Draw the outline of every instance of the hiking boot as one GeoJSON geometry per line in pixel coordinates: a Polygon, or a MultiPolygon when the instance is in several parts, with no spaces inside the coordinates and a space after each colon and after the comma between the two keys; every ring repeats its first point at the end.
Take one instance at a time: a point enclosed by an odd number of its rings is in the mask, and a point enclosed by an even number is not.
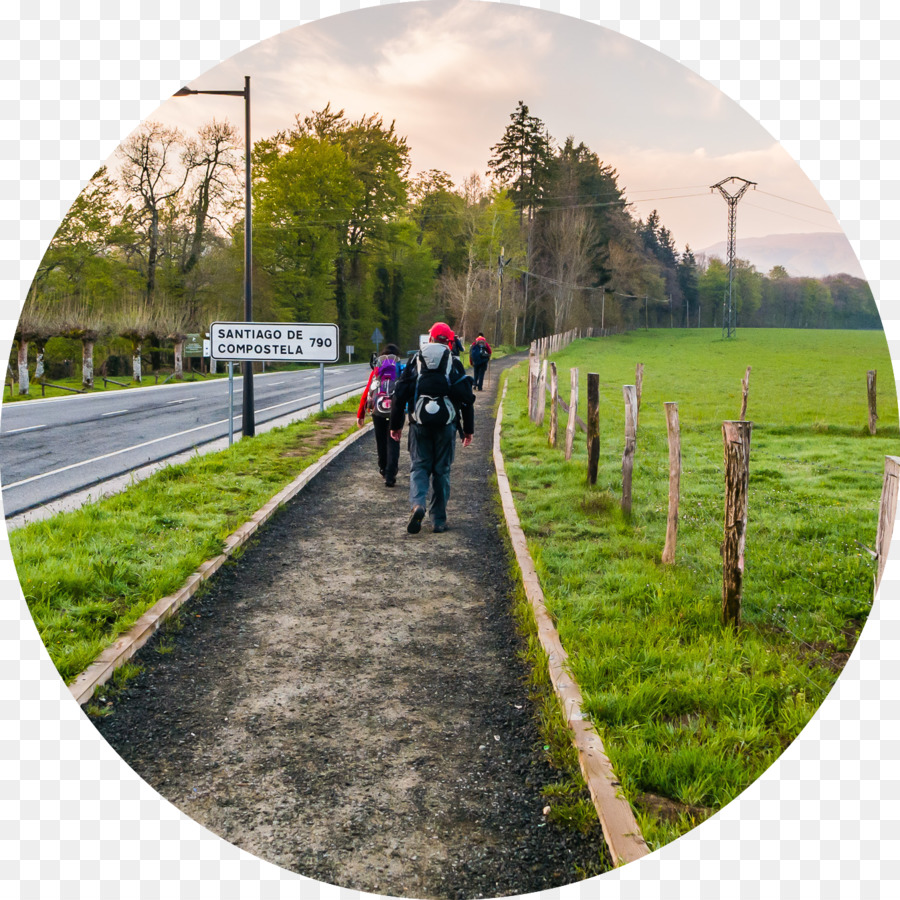
{"type": "Polygon", "coordinates": [[[411,512],[407,527],[407,532],[411,534],[416,534],[420,532],[421,528],[421,523],[425,516],[425,509],[421,506],[415,506],[411,512]]]}
{"type": "Polygon", "coordinates": [[[432,529],[433,533],[444,533],[447,529],[446,523],[441,524],[435,524],[432,529]]]}
{"type": "Polygon", "coordinates": [[[388,487],[394,487],[396,484],[396,479],[394,478],[385,478],[385,486],[388,487]]]}

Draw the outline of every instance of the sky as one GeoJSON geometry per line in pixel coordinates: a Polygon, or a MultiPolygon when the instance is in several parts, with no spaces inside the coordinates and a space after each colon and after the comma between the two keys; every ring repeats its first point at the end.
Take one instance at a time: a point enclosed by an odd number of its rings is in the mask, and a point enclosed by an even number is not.
{"type": "MultiPolygon", "coordinates": [[[[409,140],[413,173],[430,169],[447,171],[458,185],[473,172],[484,176],[491,155],[520,99],[545,124],[557,144],[572,136],[616,169],[634,215],[643,219],[655,208],[679,247],[700,250],[727,239],[728,203],[709,187],[733,175],[756,183],[736,207],[738,256],[741,238],[787,233],[841,232],[840,226],[813,184],[773,137],[736,103],[687,68],[647,46],[606,28],[559,14],[509,5],[450,0],[434,0],[370,8],[319,20],[282,33],[226,60],[191,83],[193,89],[242,89],[245,75],[251,75],[252,139],[267,137],[329,103],[352,119],[376,112],[409,140]]],[[[191,132],[210,118],[228,119],[243,129],[243,103],[238,99],[204,95],[167,100],[152,117],[191,132]]]]}

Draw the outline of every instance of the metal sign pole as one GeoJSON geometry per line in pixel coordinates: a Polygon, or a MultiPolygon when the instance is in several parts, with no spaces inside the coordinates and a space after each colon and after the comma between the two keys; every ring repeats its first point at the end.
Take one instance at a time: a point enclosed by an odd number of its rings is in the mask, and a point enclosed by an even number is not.
{"type": "Polygon", "coordinates": [[[320,412],[324,412],[325,407],[324,404],[325,382],[325,376],[324,363],[320,363],[320,412]]]}
{"type": "Polygon", "coordinates": [[[233,429],[234,407],[234,391],[233,368],[233,361],[229,360],[228,363],[229,390],[229,411],[228,428],[229,446],[233,445],[233,429]]]}

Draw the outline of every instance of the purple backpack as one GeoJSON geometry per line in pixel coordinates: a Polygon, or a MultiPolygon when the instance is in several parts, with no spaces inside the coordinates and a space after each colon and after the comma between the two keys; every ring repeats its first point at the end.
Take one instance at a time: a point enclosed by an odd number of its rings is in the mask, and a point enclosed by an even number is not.
{"type": "Polygon", "coordinates": [[[389,417],[391,413],[391,401],[399,374],[399,359],[393,355],[386,355],[378,358],[375,365],[375,374],[371,382],[367,406],[373,416],[389,417]]]}

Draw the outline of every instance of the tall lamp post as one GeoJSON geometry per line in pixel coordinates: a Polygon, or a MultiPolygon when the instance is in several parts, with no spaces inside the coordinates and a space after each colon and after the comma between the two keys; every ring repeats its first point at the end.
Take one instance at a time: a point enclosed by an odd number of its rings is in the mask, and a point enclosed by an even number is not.
{"type": "MultiPolygon", "coordinates": [[[[226,90],[195,90],[184,86],[173,95],[179,97],[197,94],[232,96],[239,96],[245,98],[245,219],[244,264],[244,320],[249,323],[253,321],[252,308],[252,208],[251,173],[250,90],[250,76],[245,76],[245,87],[242,91],[226,90]]],[[[243,377],[242,421],[242,436],[251,438],[255,433],[255,421],[252,362],[244,361],[242,365],[243,377]]]]}

